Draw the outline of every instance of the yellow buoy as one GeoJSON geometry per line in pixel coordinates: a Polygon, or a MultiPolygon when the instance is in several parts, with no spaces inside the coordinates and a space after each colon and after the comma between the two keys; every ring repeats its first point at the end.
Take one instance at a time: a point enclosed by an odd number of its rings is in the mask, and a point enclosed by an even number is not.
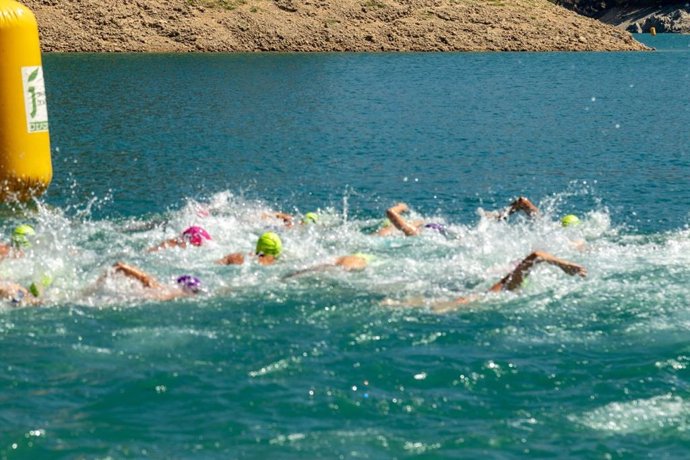
{"type": "Polygon", "coordinates": [[[656,29],[653,25],[651,28],[650,26],[649,32],[652,36],[656,36],[656,29]]]}
{"type": "Polygon", "coordinates": [[[48,124],[48,116],[42,66],[37,23],[33,13],[26,7],[13,0],[0,0],[0,201],[25,201],[44,192],[52,179],[52,170],[48,124]]]}

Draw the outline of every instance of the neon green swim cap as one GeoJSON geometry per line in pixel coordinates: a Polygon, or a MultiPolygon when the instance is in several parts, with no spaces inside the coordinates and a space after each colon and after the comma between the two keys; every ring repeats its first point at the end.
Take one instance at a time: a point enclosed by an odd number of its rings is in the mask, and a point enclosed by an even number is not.
{"type": "Polygon", "coordinates": [[[318,216],[315,212],[309,212],[305,214],[302,222],[305,224],[309,224],[312,223],[316,224],[318,221],[318,216]]]}
{"type": "Polygon", "coordinates": [[[282,251],[282,243],[280,237],[276,233],[272,232],[266,232],[258,239],[256,247],[256,254],[271,255],[275,257],[279,257],[282,251]]]}
{"type": "Polygon", "coordinates": [[[565,216],[561,219],[561,223],[563,227],[569,227],[567,226],[577,225],[580,223],[580,219],[576,216],[572,214],[570,214],[565,216]]]}
{"type": "Polygon", "coordinates": [[[28,236],[34,236],[36,233],[34,229],[30,226],[26,224],[23,224],[16,227],[13,232],[11,239],[12,243],[15,247],[22,247],[27,248],[31,246],[28,236]]]}

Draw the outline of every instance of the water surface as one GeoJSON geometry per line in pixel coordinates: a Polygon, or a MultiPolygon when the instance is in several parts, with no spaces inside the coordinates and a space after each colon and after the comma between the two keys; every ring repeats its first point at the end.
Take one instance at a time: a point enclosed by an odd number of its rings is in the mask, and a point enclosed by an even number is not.
{"type": "Polygon", "coordinates": [[[690,36],[642,38],[658,50],[652,53],[555,53],[120,55],[46,55],[44,64],[49,102],[55,180],[37,208],[3,215],[2,230],[6,236],[19,221],[33,224],[39,234],[24,258],[2,261],[1,276],[27,284],[49,273],[54,280],[41,307],[0,309],[1,370],[0,458],[22,458],[686,458],[689,447],[690,279],[689,178],[690,36]],[[485,290],[532,250],[544,250],[588,267],[587,279],[572,278],[552,267],[538,267],[522,291],[488,296],[458,311],[439,315],[426,308],[389,308],[381,302],[422,298],[427,304],[485,290]],[[182,272],[202,277],[206,291],[198,297],[166,303],[140,300],[138,286],[116,277],[97,287],[97,279],[118,259],[138,265],[168,284],[182,272]],[[446,224],[450,239],[429,231],[417,238],[371,236],[389,205],[401,200],[410,204],[413,217],[446,224]],[[286,250],[276,266],[220,267],[212,261],[231,251],[251,252],[258,235],[269,228],[280,233],[286,250]],[[284,280],[289,273],[356,251],[375,255],[373,263],[361,273],[331,271],[284,280]],[[146,248],[194,224],[205,226],[214,239],[204,247],[147,254],[146,248]],[[504,223],[483,219],[477,210],[501,208],[518,195],[528,195],[543,210],[534,222],[517,216],[504,223]],[[298,215],[318,211],[320,224],[287,230],[262,214],[278,209],[298,215]],[[566,212],[580,215],[582,225],[564,229],[558,221],[566,212]]]}

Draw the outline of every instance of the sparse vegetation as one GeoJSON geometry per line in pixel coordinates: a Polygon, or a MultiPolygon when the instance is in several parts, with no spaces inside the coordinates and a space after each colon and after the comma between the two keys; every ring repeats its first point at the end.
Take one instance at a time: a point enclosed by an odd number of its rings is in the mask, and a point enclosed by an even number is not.
{"type": "Polygon", "coordinates": [[[187,0],[189,4],[194,5],[202,6],[212,8],[220,8],[228,10],[233,10],[247,3],[247,0],[187,0]]]}
{"type": "Polygon", "coordinates": [[[363,4],[364,7],[372,9],[376,9],[385,8],[386,6],[384,3],[378,0],[366,0],[363,4]]]}

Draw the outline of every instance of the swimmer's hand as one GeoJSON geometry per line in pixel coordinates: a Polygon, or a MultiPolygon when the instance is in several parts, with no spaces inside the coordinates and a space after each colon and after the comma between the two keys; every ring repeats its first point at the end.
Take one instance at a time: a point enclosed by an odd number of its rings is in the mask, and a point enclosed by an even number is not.
{"type": "Polygon", "coordinates": [[[395,205],[388,210],[388,211],[398,213],[404,213],[409,211],[409,208],[407,204],[403,202],[400,202],[395,205]]]}
{"type": "Polygon", "coordinates": [[[582,277],[586,277],[587,271],[585,267],[581,265],[562,259],[557,258],[550,254],[546,253],[542,251],[537,251],[532,254],[537,257],[539,261],[543,261],[556,266],[566,273],[572,276],[577,275],[582,277]]]}
{"type": "Polygon", "coordinates": [[[585,267],[578,264],[572,263],[566,263],[559,266],[563,271],[572,276],[577,275],[583,278],[587,276],[587,271],[585,267]]]}
{"type": "Polygon", "coordinates": [[[224,265],[242,265],[245,260],[244,254],[240,253],[231,253],[216,261],[217,264],[224,265]]]}

